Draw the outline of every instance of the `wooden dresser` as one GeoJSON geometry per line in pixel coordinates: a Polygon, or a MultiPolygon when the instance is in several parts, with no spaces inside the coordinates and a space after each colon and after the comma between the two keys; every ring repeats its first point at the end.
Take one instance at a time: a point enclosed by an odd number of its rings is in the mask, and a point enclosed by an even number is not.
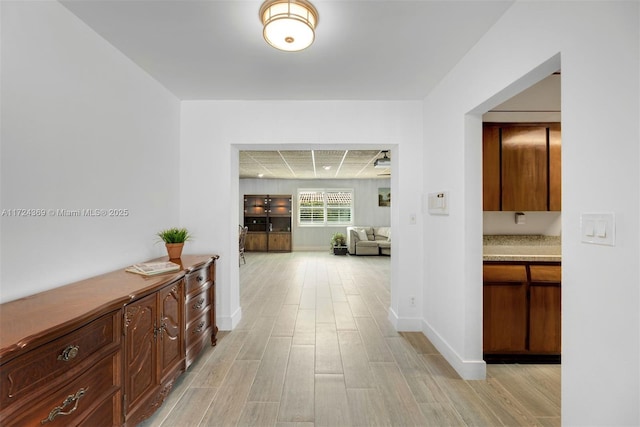
{"type": "Polygon", "coordinates": [[[215,346],[217,329],[215,322],[215,267],[218,256],[185,255],[181,259],[181,271],[146,277],[119,270],[0,305],[0,426],[73,425],[100,426],[136,425],[151,415],[164,401],[175,381],[188,367],[209,342],[215,346]]]}

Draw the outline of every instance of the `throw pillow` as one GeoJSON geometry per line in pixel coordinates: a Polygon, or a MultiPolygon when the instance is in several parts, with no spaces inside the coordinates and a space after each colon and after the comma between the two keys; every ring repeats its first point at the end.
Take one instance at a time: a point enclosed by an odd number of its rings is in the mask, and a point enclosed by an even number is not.
{"type": "Polygon", "coordinates": [[[368,239],[368,237],[365,229],[361,228],[357,228],[356,231],[359,239],[362,240],[367,241],[368,239]]]}
{"type": "Polygon", "coordinates": [[[391,229],[389,229],[388,234],[388,236],[387,241],[389,241],[390,243],[391,239],[391,229]]]}

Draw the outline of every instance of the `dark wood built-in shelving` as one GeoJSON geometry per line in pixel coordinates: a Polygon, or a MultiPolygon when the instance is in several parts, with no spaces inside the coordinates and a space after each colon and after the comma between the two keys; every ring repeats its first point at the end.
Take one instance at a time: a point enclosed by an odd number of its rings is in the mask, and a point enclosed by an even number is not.
{"type": "Polygon", "coordinates": [[[292,240],[291,236],[292,224],[292,195],[244,195],[244,225],[249,228],[245,243],[245,251],[280,252],[288,252],[292,250],[292,240]]]}

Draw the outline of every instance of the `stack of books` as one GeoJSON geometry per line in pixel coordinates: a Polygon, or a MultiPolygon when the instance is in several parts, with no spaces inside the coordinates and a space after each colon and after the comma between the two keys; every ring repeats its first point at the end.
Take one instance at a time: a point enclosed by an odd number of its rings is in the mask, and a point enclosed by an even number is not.
{"type": "Polygon", "coordinates": [[[146,276],[151,276],[155,275],[179,270],[181,268],[180,265],[172,262],[151,262],[149,263],[143,263],[135,264],[125,269],[128,273],[129,272],[146,276]]]}

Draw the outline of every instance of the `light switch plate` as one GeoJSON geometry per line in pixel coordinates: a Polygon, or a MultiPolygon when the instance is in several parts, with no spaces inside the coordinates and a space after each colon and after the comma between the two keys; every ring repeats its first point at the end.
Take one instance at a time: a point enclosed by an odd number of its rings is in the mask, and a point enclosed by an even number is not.
{"type": "Polygon", "coordinates": [[[603,213],[581,213],[580,220],[581,240],[583,243],[603,245],[615,246],[615,214],[612,212],[605,212],[603,213]]]}

